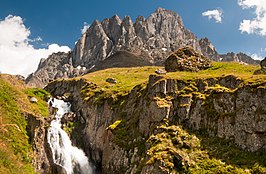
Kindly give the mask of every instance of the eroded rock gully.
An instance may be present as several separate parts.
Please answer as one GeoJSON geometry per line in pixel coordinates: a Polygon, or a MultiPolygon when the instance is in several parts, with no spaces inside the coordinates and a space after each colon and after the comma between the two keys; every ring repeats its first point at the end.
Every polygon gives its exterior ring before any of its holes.
{"type": "Polygon", "coordinates": [[[194,131],[205,131],[210,135],[232,140],[237,145],[243,149],[254,152],[266,148],[266,82],[249,84],[234,76],[228,76],[217,78],[201,79],[190,81],[185,81],[174,79],[166,79],[162,76],[150,75],[148,84],[145,88],[137,86],[125,97],[118,97],[118,101],[104,100],[101,102],[96,102],[97,94],[85,100],[81,90],[85,85],[90,86],[90,82],[86,82],[84,79],[76,80],[65,80],[52,82],[46,88],[53,96],[63,96],[67,94],[72,104],[72,109],[76,114],[77,118],[76,121],[80,123],[79,135],[80,145],[88,156],[102,168],[102,173],[145,173],[145,171],[152,168],[156,168],[156,165],[148,167],[142,163],[146,140],[154,131],[157,126],[166,118],[173,124],[180,125],[194,131]],[[115,121],[121,120],[119,131],[115,129],[115,121]]]}

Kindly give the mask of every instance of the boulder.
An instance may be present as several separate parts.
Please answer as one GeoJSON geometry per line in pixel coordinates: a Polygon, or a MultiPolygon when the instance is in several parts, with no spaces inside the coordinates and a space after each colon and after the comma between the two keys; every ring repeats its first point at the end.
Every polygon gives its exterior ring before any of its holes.
{"type": "Polygon", "coordinates": [[[266,57],[260,62],[261,70],[266,70],[266,57]]]}
{"type": "Polygon", "coordinates": [[[115,84],[117,83],[116,79],[112,78],[108,78],[107,77],[106,82],[110,83],[115,84]]]}
{"type": "Polygon", "coordinates": [[[200,70],[206,69],[211,67],[211,60],[203,55],[195,51],[193,48],[189,47],[185,47],[180,49],[179,49],[168,57],[165,62],[165,70],[168,72],[185,71],[189,71],[196,72],[200,70]]]}
{"type": "Polygon", "coordinates": [[[266,56],[260,63],[261,69],[256,70],[254,73],[254,75],[265,74],[266,74],[266,56]]]}
{"type": "Polygon", "coordinates": [[[159,68],[156,70],[155,69],[155,73],[161,75],[165,75],[166,73],[165,69],[159,68]]]}
{"type": "Polygon", "coordinates": [[[38,101],[38,99],[34,97],[30,97],[29,100],[31,103],[37,103],[38,101]]]}

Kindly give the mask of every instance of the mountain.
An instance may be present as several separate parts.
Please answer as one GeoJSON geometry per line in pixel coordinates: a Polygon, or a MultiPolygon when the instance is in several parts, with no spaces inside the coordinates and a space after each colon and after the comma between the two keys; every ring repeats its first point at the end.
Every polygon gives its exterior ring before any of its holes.
{"type": "Polygon", "coordinates": [[[177,13],[161,8],[159,8],[146,19],[142,16],[137,17],[135,24],[129,16],[126,16],[122,19],[116,15],[110,18],[106,18],[101,22],[95,20],[87,31],[81,36],[72,52],[67,54],[60,53],[51,55],[46,61],[42,61],[36,72],[30,75],[26,80],[27,83],[31,85],[44,86],[48,82],[57,78],[72,77],[87,72],[93,66],[106,59],[120,51],[125,51],[142,58],[151,64],[162,64],[169,54],[181,47],[190,46],[201,53],[200,45],[196,36],[192,32],[185,28],[181,18],[177,13]],[[72,72],[81,67],[83,69],[82,73],[72,72]]]}
{"type": "Polygon", "coordinates": [[[74,67],[72,65],[71,58],[72,54],[71,52],[67,53],[59,52],[58,53],[54,53],[51,55],[46,59],[41,59],[37,69],[34,73],[30,74],[26,80],[26,82],[28,86],[37,87],[42,87],[49,83],[51,81],[58,78],[62,78],[75,77],[83,74],[88,71],[86,70],[87,69],[80,66],[74,67]]]}
{"type": "Polygon", "coordinates": [[[184,27],[181,17],[177,13],[161,8],[159,8],[146,19],[142,15],[137,18],[134,24],[129,16],[125,16],[123,20],[116,15],[111,18],[104,19],[102,22],[95,20],[89,29],[82,36],[76,45],[73,51],[72,61],[74,66],[82,65],[88,67],[92,66],[100,60],[104,60],[113,54],[118,51],[125,50],[129,51],[139,56],[147,57],[151,63],[155,63],[163,59],[171,52],[176,50],[177,48],[189,45],[195,49],[200,51],[199,43],[197,38],[194,34],[184,27]]]}
{"type": "Polygon", "coordinates": [[[221,54],[219,55],[222,62],[223,61],[227,62],[229,61],[240,62],[248,64],[259,64],[260,62],[259,60],[255,60],[253,59],[249,56],[245,54],[240,52],[241,53],[235,53],[231,52],[226,54],[221,54]]]}
{"type": "Polygon", "coordinates": [[[205,37],[205,38],[200,39],[199,44],[200,42],[200,45],[203,55],[215,61],[220,61],[220,57],[214,46],[209,40],[209,39],[205,37]]]}
{"type": "Polygon", "coordinates": [[[118,51],[106,59],[95,64],[95,66],[88,71],[90,72],[105,69],[109,68],[120,67],[132,67],[147,66],[151,66],[152,64],[146,59],[135,55],[130,52],[124,51],[118,51]]]}
{"type": "Polygon", "coordinates": [[[246,64],[254,64],[258,65],[260,61],[259,60],[255,60],[253,59],[249,56],[245,54],[240,52],[241,53],[235,53],[231,52],[226,54],[219,54],[216,50],[216,49],[212,43],[211,43],[209,39],[205,37],[206,38],[203,38],[199,41],[202,53],[207,57],[215,61],[228,62],[238,62],[246,64]]]}
{"type": "Polygon", "coordinates": [[[189,46],[193,48],[207,57],[215,61],[240,61],[247,63],[257,63],[248,56],[243,54],[237,54],[238,58],[236,59],[229,55],[219,55],[207,37],[200,40],[190,31],[185,27],[180,16],[176,13],[162,8],[159,8],[146,19],[142,16],[138,16],[134,23],[129,16],[125,16],[122,20],[117,14],[110,18],[107,18],[102,21],[95,20],[85,33],[84,32],[76,44],[73,50],[69,53],[59,53],[53,54],[45,60],[41,60],[40,64],[36,72],[32,73],[25,81],[31,86],[43,87],[50,81],[59,78],[63,78],[79,76],[90,72],[93,67],[95,71],[107,67],[113,67],[116,63],[112,63],[112,59],[117,62],[121,61],[120,66],[123,65],[126,67],[131,66],[142,66],[139,61],[132,64],[133,61],[140,60],[144,60],[143,65],[162,65],[164,61],[168,56],[171,53],[182,47],[189,46]],[[140,57],[131,61],[131,64],[126,64],[125,60],[130,57],[140,57]],[[102,66],[103,62],[113,64],[112,66],[102,66]],[[113,58],[108,61],[104,61],[110,58],[113,58]],[[129,53],[134,56],[128,56],[129,53]]]}

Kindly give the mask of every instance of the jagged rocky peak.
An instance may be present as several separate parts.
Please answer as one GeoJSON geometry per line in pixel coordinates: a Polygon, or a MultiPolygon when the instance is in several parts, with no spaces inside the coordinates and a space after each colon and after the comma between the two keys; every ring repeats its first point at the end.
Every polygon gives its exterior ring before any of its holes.
{"type": "Polygon", "coordinates": [[[203,55],[215,61],[220,61],[220,57],[214,46],[207,37],[200,39],[199,43],[202,51],[203,55]]]}
{"type": "Polygon", "coordinates": [[[91,26],[86,33],[86,37],[82,36],[81,39],[75,47],[73,57],[72,57],[74,65],[78,65],[81,64],[87,67],[89,67],[98,62],[107,58],[118,51],[129,51],[137,55],[145,56],[149,58],[151,63],[155,63],[166,58],[169,53],[181,47],[189,45],[195,49],[201,51],[198,40],[195,35],[185,28],[181,19],[177,13],[162,8],[158,8],[155,12],[150,15],[147,19],[141,16],[137,18],[135,24],[129,16],[125,16],[122,20],[116,15],[111,18],[104,19],[102,22],[96,20],[91,26]]]}

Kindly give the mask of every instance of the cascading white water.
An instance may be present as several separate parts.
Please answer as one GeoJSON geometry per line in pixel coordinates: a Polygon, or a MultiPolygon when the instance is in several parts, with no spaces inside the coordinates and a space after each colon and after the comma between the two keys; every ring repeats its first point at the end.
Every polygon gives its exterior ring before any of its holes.
{"type": "Polygon", "coordinates": [[[53,162],[58,165],[64,168],[67,173],[68,174],[72,174],[76,173],[81,174],[92,174],[92,169],[88,160],[83,151],[73,146],[72,145],[71,141],[67,134],[61,127],[61,119],[64,115],[66,113],[70,112],[70,103],[64,102],[63,100],[59,100],[54,98],[49,100],[48,103],[51,103],[53,107],[58,109],[56,113],[55,118],[50,124],[50,126],[48,130],[47,139],[51,149],[53,157],[53,162]]]}

